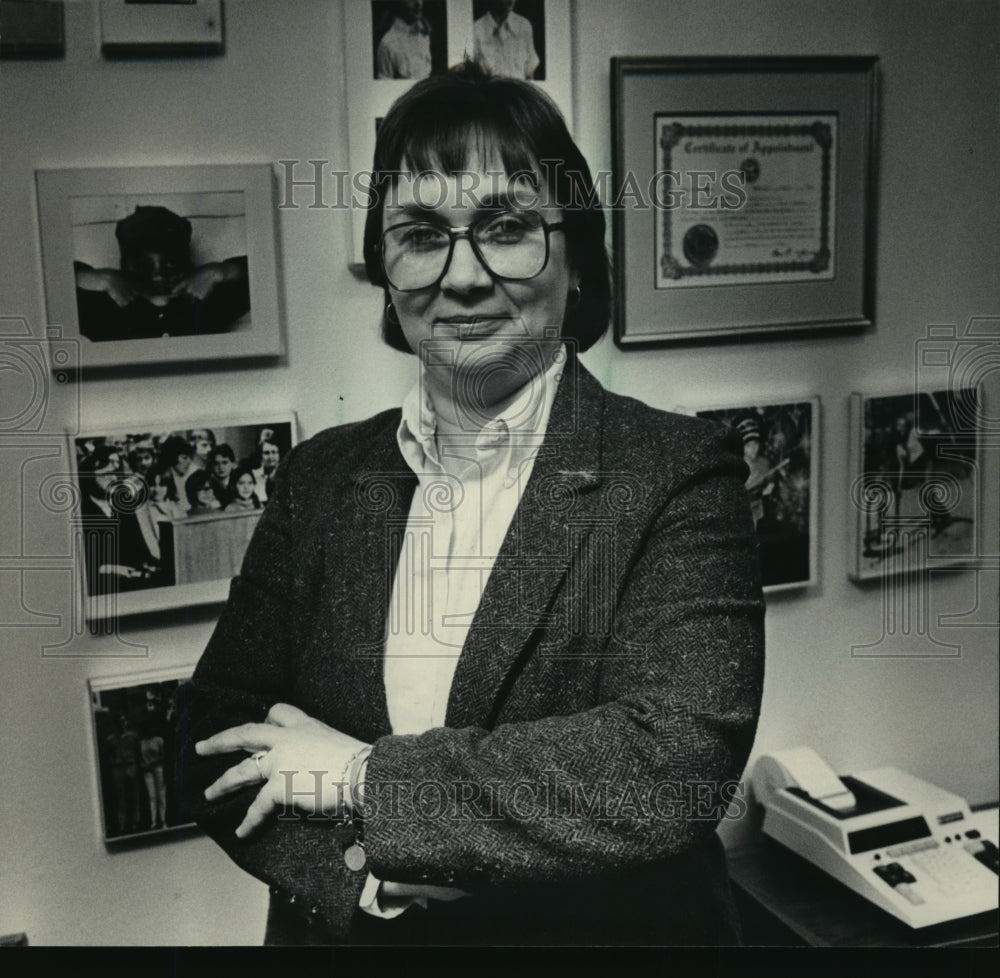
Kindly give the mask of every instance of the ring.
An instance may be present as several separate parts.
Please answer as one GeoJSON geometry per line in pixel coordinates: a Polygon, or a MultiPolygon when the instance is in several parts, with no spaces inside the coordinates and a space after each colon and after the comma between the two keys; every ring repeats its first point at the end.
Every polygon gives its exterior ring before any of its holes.
{"type": "Polygon", "coordinates": [[[252,755],[252,759],[255,761],[260,778],[263,782],[268,780],[263,771],[260,762],[262,757],[266,756],[267,751],[258,751],[252,755]]]}

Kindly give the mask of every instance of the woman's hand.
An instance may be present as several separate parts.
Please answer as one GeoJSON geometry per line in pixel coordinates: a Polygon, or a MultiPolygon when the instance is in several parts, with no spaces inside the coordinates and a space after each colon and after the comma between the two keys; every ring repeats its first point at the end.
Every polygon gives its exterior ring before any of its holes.
{"type": "Polygon", "coordinates": [[[275,808],[293,808],[310,815],[334,814],[352,800],[345,797],[345,768],[356,752],[367,745],[342,733],[288,704],[278,703],[271,708],[264,723],[248,723],[222,731],[195,745],[196,752],[203,756],[245,750],[251,755],[230,768],[205,791],[206,800],[214,801],[247,786],[264,783],[235,834],[241,839],[259,828],[275,808]],[[263,752],[258,760],[252,755],[263,752]]]}

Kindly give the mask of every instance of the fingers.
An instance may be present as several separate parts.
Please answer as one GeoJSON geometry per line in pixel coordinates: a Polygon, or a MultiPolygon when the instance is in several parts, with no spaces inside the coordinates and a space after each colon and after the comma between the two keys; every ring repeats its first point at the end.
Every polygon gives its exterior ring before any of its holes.
{"type": "Polygon", "coordinates": [[[273,725],[262,723],[247,723],[220,732],[195,744],[196,753],[200,755],[208,755],[226,753],[241,749],[250,751],[269,750],[275,745],[276,732],[273,725]]]}
{"type": "Polygon", "coordinates": [[[202,298],[195,289],[193,283],[189,280],[185,280],[173,288],[170,294],[171,298],[177,298],[200,299],[202,298]]]}
{"type": "Polygon", "coordinates": [[[270,708],[265,723],[286,727],[297,726],[312,719],[307,713],[297,707],[284,703],[276,703],[270,708]]]}
{"type": "Polygon", "coordinates": [[[277,804],[271,788],[271,782],[267,782],[263,787],[249,807],[243,820],[235,831],[236,837],[243,838],[255,831],[264,823],[277,804]]]}
{"type": "Polygon", "coordinates": [[[108,282],[107,293],[117,306],[123,308],[129,305],[135,298],[135,292],[122,281],[113,279],[108,282]]]}
{"type": "Polygon", "coordinates": [[[222,775],[205,790],[204,795],[207,801],[214,801],[224,796],[247,786],[261,783],[262,775],[268,776],[266,771],[258,767],[258,762],[251,756],[226,770],[222,775]]]}

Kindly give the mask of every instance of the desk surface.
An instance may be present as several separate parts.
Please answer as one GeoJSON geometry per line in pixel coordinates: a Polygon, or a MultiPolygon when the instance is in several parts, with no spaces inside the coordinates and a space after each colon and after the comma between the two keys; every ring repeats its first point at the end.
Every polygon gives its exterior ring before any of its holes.
{"type": "Polygon", "coordinates": [[[803,943],[813,946],[851,947],[997,947],[1000,914],[993,912],[918,930],[914,930],[866,900],[801,857],[770,839],[762,837],[760,842],[733,848],[727,854],[730,875],[745,922],[746,944],[803,943]],[[778,926],[761,929],[758,925],[765,917],[778,926]],[[784,931],[792,940],[781,940],[784,931]]]}

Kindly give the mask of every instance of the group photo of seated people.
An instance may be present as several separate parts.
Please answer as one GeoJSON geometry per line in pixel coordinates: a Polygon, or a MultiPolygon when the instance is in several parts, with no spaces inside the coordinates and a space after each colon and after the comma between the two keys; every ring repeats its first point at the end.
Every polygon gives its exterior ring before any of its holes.
{"type": "Polygon", "coordinates": [[[291,447],[291,424],[284,422],[264,426],[244,425],[215,429],[200,427],[155,433],[115,434],[77,438],[75,445],[79,490],[79,513],[84,532],[84,553],[88,591],[91,595],[167,586],[175,583],[171,554],[165,553],[163,525],[215,513],[239,515],[261,510],[266,503],[273,478],[281,459],[291,447]]]}

